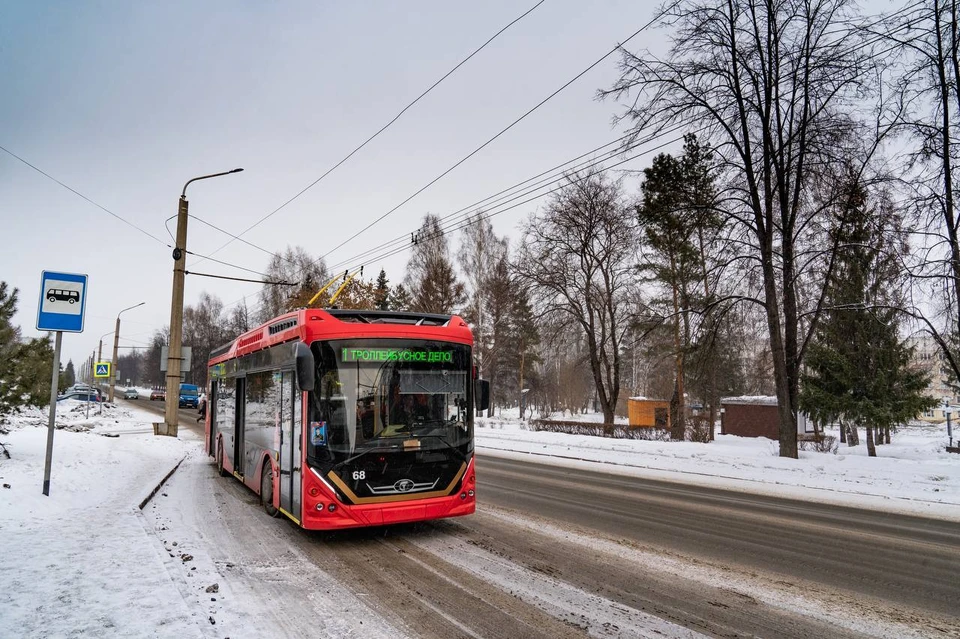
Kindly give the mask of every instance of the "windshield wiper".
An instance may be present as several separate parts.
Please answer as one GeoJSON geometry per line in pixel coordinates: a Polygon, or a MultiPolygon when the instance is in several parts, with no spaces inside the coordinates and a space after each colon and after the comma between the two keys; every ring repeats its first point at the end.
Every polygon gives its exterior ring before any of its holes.
{"type": "Polygon", "coordinates": [[[332,470],[337,470],[350,463],[355,461],[372,452],[381,452],[390,451],[398,447],[396,446],[377,446],[367,448],[337,464],[332,467],[332,470]]]}
{"type": "Polygon", "coordinates": [[[459,459],[463,462],[467,462],[467,456],[456,447],[448,442],[442,435],[421,435],[416,437],[418,439],[435,439],[441,442],[445,446],[454,452],[459,459]]]}

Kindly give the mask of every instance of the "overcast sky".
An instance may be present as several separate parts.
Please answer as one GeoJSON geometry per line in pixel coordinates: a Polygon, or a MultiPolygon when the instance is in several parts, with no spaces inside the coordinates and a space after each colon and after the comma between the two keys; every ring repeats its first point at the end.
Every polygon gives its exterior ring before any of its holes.
{"type": "MultiPolygon", "coordinates": [[[[121,345],[145,345],[153,331],[169,323],[173,262],[163,221],[174,214],[183,183],[195,176],[242,167],[245,172],[192,184],[188,191],[191,214],[237,234],[307,186],[495,32],[537,2],[477,2],[19,2],[0,0],[0,144],[158,239],[125,224],[0,151],[0,216],[3,232],[0,278],[20,289],[19,312],[13,321],[34,336],[42,269],[90,275],[85,332],[65,335],[62,359],[79,365],[97,347],[101,334],[112,332],[117,311],[142,301],[147,304],[122,315],[121,345]]],[[[654,5],[634,0],[599,2],[548,0],[493,42],[342,167],[245,237],[271,252],[296,244],[321,255],[387,212],[650,20],[654,5]]],[[[621,108],[595,99],[596,89],[610,86],[618,76],[613,56],[465,164],[380,223],[326,258],[332,265],[417,228],[424,213],[447,214],[620,136],[610,120],[621,108]]],[[[184,301],[191,305],[204,290],[232,305],[246,295],[254,306],[258,285],[189,276],[184,301]]],[[[215,258],[257,270],[265,269],[269,255],[236,241],[215,258]]],[[[192,220],[187,248],[209,255],[230,238],[192,220]]],[[[537,208],[533,203],[493,218],[496,232],[516,238],[518,223],[537,208]]],[[[402,280],[405,254],[366,267],[368,280],[384,266],[393,285],[402,280]]],[[[630,46],[664,51],[665,34],[648,30],[630,46]]],[[[196,271],[243,277],[250,274],[206,261],[196,271]]],[[[642,168],[649,157],[627,166],[642,168]]]]}

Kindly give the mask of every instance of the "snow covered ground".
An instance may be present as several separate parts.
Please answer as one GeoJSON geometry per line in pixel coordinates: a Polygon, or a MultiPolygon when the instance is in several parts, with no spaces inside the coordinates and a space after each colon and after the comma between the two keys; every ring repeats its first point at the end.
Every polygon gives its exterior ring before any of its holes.
{"type": "Polygon", "coordinates": [[[101,415],[95,406],[86,420],[86,405],[71,400],[58,403],[57,424],[66,428],[56,430],[49,497],[42,496],[47,414],[34,409],[12,419],[13,432],[0,436],[12,458],[0,460],[0,637],[141,637],[158,636],[199,637],[198,624],[165,573],[162,558],[148,536],[138,505],[187,452],[185,442],[175,439],[153,437],[150,414],[106,405],[101,415]]]}
{"type": "MultiPolygon", "coordinates": [[[[87,420],[83,403],[59,403],[50,497],[41,495],[47,414],[35,409],[11,418],[0,441],[8,447],[12,459],[0,458],[0,637],[147,637],[221,637],[225,628],[211,621],[218,593],[204,590],[216,576],[216,567],[198,560],[197,593],[188,596],[182,592],[183,574],[192,572],[192,555],[169,539],[158,540],[153,523],[137,507],[175,466],[201,444],[190,432],[177,439],[153,437],[151,424],[157,417],[133,407],[105,405],[101,415],[94,406],[87,420]],[[209,596],[208,610],[197,604],[209,596]]],[[[838,454],[802,452],[799,460],[779,459],[774,441],[721,436],[711,444],[610,439],[533,431],[516,417],[480,419],[476,432],[478,453],[522,458],[548,463],[822,501],[960,520],[960,455],[945,453],[946,436],[943,427],[911,426],[895,434],[892,445],[878,447],[879,458],[866,458],[865,446],[839,449],[838,454]]],[[[370,630],[379,629],[374,619],[364,616],[370,630]]],[[[477,473],[482,484],[482,464],[477,473]]]]}
{"type": "MultiPolygon", "coordinates": [[[[558,465],[709,486],[762,494],[956,520],[960,521],[960,455],[945,452],[948,441],[945,427],[917,423],[892,434],[892,444],[877,447],[877,458],[868,458],[865,443],[853,448],[840,444],[835,454],[801,450],[799,460],[779,458],[777,442],[768,439],[720,435],[711,444],[616,439],[533,431],[529,423],[520,422],[517,415],[477,420],[476,439],[477,452],[558,465]]],[[[478,480],[482,480],[482,465],[478,470],[478,480]]]]}

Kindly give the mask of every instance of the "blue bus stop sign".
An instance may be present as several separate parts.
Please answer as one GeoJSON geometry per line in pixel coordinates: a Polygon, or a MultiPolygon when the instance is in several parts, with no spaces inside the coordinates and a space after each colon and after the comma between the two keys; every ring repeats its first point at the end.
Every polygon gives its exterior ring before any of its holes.
{"type": "Polygon", "coordinates": [[[43,271],[36,329],[42,331],[83,332],[87,284],[87,275],[43,271]]]}

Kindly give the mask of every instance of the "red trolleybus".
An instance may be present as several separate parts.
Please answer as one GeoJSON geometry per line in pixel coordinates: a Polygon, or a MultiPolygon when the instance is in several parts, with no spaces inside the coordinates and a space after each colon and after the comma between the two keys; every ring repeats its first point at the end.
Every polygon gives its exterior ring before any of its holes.
{"type": "Polygon", "coordinates": [[[306,529],[331,529],[388,524],[466,515],[475,512],[474,410],[486,408],[489,384],[475,378],[472,362],[472,335],[466,323],[457,316],[379,311],[302,309],[279,317],[245,334],[210,354],[205,450],[215,458],[220,475],[232,474],[259,495],[266,511],[275,516],[282,513],[306,529]]]}

